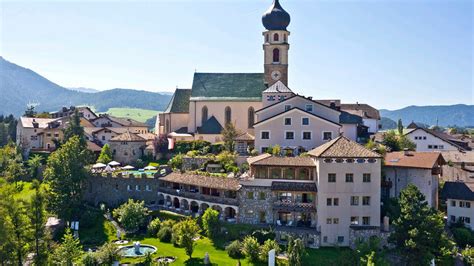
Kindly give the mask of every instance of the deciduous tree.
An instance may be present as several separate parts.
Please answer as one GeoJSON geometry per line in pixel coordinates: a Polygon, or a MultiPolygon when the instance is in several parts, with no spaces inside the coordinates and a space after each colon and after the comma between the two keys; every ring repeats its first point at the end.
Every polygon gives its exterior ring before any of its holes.
{"type": "Polygon", "coordinates": [[[113,211],[113,215],[117,218],[121,225],[129,232],[135,232],[139,230],[139,228],[145,224],[146,218],[148,215],[148,209],[144,205],[144,201],[134,201],[133,199],[129,199],[127,203],[125,203],[118,208],[113,211]]]}
{"type": "Polygon", "coordinates": [[[102,148],[99,156],[97,162],[106,164],[112,161],[113,159],[113,155],[111,150],[109,144],[105,144],[102,148]]]}
{"type": "Polygon", "coordinates": [[[209,238],[213,239],[217,236],[220,231],[220,229],[219,212],[211,208],[207,208],[202,217],[202,222],[203,228],[206,234],[209,238]]]}
{"type": "Polygon", "coordinates": [[[173,226],[173,236],[177,245],[185,249],[187,255],[191,258],[194,250],[195,243],[195,239],[199,236],[200,230],[199,226],[194,219],[189,218],[178,223],[173,226]]]}
{"type": "Polygon", "coordinates": [[[290,237],[287,248],[288,259],[289,265],[300,266],[302,265],[302,260],[304,255],[305,249],[303,242],[300,238],[296,238],[290,237]]]}
{"type": "Polygon", "coordinates": [[[235,127],[236,126],[232,123],[231,122],[227,123],[221,133],[222,134],[225,148],[227,151],[232,152],[234,151],[235,139],[238,135],[239,133],[235,127]]]}

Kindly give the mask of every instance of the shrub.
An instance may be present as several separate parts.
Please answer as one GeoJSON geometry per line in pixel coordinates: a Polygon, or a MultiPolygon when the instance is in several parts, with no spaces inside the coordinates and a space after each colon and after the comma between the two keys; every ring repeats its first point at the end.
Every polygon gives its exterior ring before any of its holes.
{"type": "Polygon", "coordinates": [[[243,241],[242,246],[242,252],[251,262],[255,262],[258,261],[260,246],[256,238],[252,236],[246,236],[243,241]]]}
{"type": "Polygon", "coordinates": [[[172,235],[172,231],[171,227],[167,226],[161,226],[161,227],[157,234],[157,238],[162,242],[170,243],[171,241],[172,235]]]}
{"type": "Polygon", "coordinates": [[[147,232],[149,236],[156,236],[160,228],[161,224],[161,222],[159,218],[154,218],[149,224],[147,228],[147,232]]]}
{"type": "Polygon", "coordinates": [[[278,254],[280,251],[280,247],[278,243],[273,239],[269,239],[264,242],[265,243],[261,246],[260,259],[263,261],[267,262],[268,260],[268,254],[270,250],[275,249],[275,253],[278,254]]]}
{"type": "Polygon", "coordinates": [[[195,157],[199,155],[197,150],[190,150],[192,151],[188,151],[186,154],[186,156],[193,157],[195,157]]]}
{"type": "Polygon", "coordinates": [[[281,154],[281,146],[277,144],[272,148],[272,150],[271,154],[275,156],[280,156],[281,154]]]}
{"type": "Polygon", "coordinates": [[[88,228],[94,226],[100,218],[99,216],[101,215],[99,212],[91,210],[86,210],[82,212],[82,213],[79,220],[81,228],[88,228]]]}
{"type": "Polygon", "coordinates": [[[454,236],[455,241],[460,247],[464,247],[467,245],[474,245],[474,234],[468,229],[464,227],[455,227],[457,228],[452,228],[453,238],[454,236]]]}
{"type": "Polygon", "coordinates": [[[225,248],[229,257],[236,259],[238,259],[242,257],[242,243],[238,240],[236,240],[232,242],[225,248]]]}
{"type": "Polygon", "coordinates": [[[251,235],[256,238],[259,243],[260,244],[264,244],[264,242],[268,240],[275,239],[276,235],[273,231],[270,231],[261,229],[253,232],[251,235]]]}
{"type": "Polygon", "coordinates": [[[470,247],[471,246],[466,246],[466,247],[462,252],[462,254],[464,258],[465,263],[468,265],[474,265],[474,248],[470,247]]]}
{"type": "Polygon", "coordinates": [[[99,264],[99,262],[95,256],[93,252],[87,252],[83,258],[82,259],[81,263],[85,266],[95,266],[99,264]]]}
{"type": "Polygon", "coordinates": [[[174,169],[181,169],[183,164],[183,156],[182,154],[178,154],[169,160],[169,165],[174,169]]]}
{"type": "Polygon", "coordinates": [[[118,260],[120,256],[119,256],[117,248],[113,243],[107,243],[100,247],[99,249],[96,253],[97,258],[101,264],[106,265],[112,265],[114,261],[118,260]]]}

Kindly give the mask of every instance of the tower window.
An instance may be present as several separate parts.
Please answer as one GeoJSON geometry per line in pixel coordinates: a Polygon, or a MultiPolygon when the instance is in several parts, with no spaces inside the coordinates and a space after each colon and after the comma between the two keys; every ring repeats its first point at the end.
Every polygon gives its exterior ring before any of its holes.
{"type": "Polygon", "coordinates": [[[288,35],[284,34],[284,41],[286,44],[287,40],[287,36],[288,35]]]}
{"type": "Polygon", "coordinates": [[[279,63],[280,61],[280,55],[278,47],[277,49],[276,47],[273,51],[273,62],[275,63],[279,63]]]}
{"type": "Polygon", "coordinates": [[[253,128],[255,112],[253,107],[249,107],[248,112],[248,128],[253,128]]]}
{"type": "Polygon", "coordinates": [[[231,109],[228,105],[225,109],[225,124],[227,124],[231,122],[231,109]]]}
{"type": "Polygon", "coordinates": [[[274,42],[275,41],[279,41],[279,36],[276,32],[273,37],[274,42]]]}
{"type": "Polygon", "coordinates": [[[208,110],[207,106],[203,106],[202,109],[202,118],[201,125],[205,123],[208,119],[208,110]]]}
{"type": "Polygon", "coordinates": [[[268,44],[269,40],[269,36],[267,33],[265,36],[265,40],[268,44]]]}

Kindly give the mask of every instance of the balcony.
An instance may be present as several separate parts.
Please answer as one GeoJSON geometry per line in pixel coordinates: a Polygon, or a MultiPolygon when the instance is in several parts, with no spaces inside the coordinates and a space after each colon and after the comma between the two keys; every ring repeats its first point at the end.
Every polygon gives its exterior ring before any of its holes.
{"type": "Polygon", "coordinates": [[[305,212],[316,212],[316,207],[314,202],[312,203],[297,202],[287,201],[277,201],[273,203],[273,209],[276,210],[288,211],[305,212]]]}
{"type": "Polygon", "coordinates": [[[160,192],[176,196],[183,197],[188,199],[192,199],[196,200],[209,202],[223,204],[228,205],[239,206],[238,200],[233,198],[227,198],[208,195],[202,194],[198,192],[190,192],[182,190],[173,189],[161,187],[159,187],[158,190],[160,192]]]}

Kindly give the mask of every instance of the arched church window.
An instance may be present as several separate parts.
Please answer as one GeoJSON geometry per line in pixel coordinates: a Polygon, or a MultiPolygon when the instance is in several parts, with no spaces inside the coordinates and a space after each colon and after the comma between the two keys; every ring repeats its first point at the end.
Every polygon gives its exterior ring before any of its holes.
{"type": "Polygon", "coordinates": [[[165,133],[170,133],[170,123],[169,119],[166,119],[165,128],[165,133]]]}
{"type": "Polygon", "coordinates": [[[279,63],[280,61],[280,55],[278,47],[277,49],[276,47],[273,51],[273,62],[275,63],[279,63]]]}
{"type": "Polygon", "coordinates": [[[202,108],[202,112],[201,117],[202,118],[201,125],[205,123],[208,119],[208,110],[207,106],[203,106],[202,108]]]}
{"type": "Polygon", "coordinates": [[[273,37],[274,42],[275,41],[279,41],[279,36],[276,32],[273,37]]]}
{"type": "Polygon", "coordinates": [[[255,113],[254,109],[253,107],[249,107],[248,112],[248,128],[253,128],[255,113]]]}
{"type": "Polygon", "coordinates": [[[231,109],[228,105],[225,109],[225,124],[227,124],[231,122],[231,109]]]}

